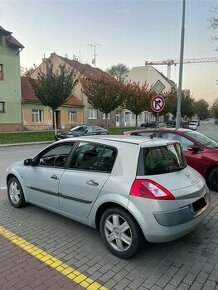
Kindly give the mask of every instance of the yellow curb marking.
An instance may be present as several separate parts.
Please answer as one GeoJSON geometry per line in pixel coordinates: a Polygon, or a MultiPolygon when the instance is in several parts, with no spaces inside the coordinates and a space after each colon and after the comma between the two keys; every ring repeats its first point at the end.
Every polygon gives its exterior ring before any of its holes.
{"type": "Polygon", "coordinates": [[[11,232],[5,228],[1,226],[0,227],[0,234],[9,240],[13,243],[32,255],[33,256],[50,267],[56,270],[64,275],[69,279],[77,284],[81,285],[84,288],[90,290],[108,290],[108,289],[73,268],[68,266],[68,265],[57,259],[51,255],[45,252],[39,248],[25,240],[19,236],[11,232]]]}

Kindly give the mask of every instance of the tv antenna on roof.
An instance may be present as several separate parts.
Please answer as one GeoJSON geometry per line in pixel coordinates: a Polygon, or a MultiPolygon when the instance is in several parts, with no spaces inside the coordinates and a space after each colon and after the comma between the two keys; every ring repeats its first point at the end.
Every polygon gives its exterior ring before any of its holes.
{"type": "Polygon", "coordinates": [[[96,50],[97,46],[99,46],[101,45],[95,42],[92,42],[92,43],[87,46],[89,46],[93,48],[93,56],[94,56],[92,60],[92,64],[95,68],[96,66],[96,55],[97,57],[96,50]]]}

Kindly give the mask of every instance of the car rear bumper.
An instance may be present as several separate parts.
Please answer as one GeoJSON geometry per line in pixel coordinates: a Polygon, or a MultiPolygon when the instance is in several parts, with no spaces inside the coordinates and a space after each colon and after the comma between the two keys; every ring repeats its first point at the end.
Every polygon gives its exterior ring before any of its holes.
{"type": "Polygon", "coordinates": [[[196,200],[190,199],[190,203],[183,206],[178,206],[177,201],[168,201],[158,202],[146,200],[144,198],[140,200],[134,199],[133,203],[130,201],[128,209],[134,215],[140,226],[145,237],[148,242],[168,242],[179,238],[189,233],[197,227],[207,213],[210,203],[210,197],[208,192],[197,199],[196,200]]]}
{"type": "Polygon", "coordinates": [[[163,226],[173,226],[186,223],[192,220],[204,212],[209,206],[210,202],[209,197],[209,192],[202,197],[196,201],[195,202],[183,207],[179,208],[175,210],[159,212],[155,213],[155,211],[153,214],[155,218],[158,223],[159,224],[163,226]]]}

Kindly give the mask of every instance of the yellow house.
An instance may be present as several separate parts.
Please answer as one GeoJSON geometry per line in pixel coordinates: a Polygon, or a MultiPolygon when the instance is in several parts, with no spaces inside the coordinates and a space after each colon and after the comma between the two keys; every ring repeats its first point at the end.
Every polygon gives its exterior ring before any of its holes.
{"type": "MultiPolygon", "coordinates": [[[[22,116],[23,130],[42,130],[53,129],[53,116],[51,108],[44,106],[36,96],[33,91],[31,85],[26,77],[21,77],[21,83],[22,105],[22,116]]],[[[84,123],[84,112],[83,108],[84,106],[81,100],[80,100],[72,94],[65,102],[61,107],[57,109],[56,113],[57,125],[58,129],[69,129],[78,125],[84,123]]]]}

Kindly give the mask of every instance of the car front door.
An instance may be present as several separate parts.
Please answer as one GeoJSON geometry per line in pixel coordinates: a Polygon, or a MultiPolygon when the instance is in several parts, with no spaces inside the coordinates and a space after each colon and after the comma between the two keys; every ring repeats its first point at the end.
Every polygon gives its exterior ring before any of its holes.
{"type": "Polygon", "coordinates": [[[59,197],[61,210],[73,217],[87,218],[91,209],[101,190],[110,175],[114,163],[116,152],[115,148],[89,142],[81,142],[75,151],[68,169],[65,170],[61,178],[59,186],[59,197]]]}
{"type": "Polygon", "coordinates": [[[58,188],[60,179],[65,169],[64,168],[65,163],[74,144],[72,143],[65,143],[52,146],[48,149],[48,148],[43,151],[33,160],[34,164],[26,167],[25,182],[28,189],[27,194],[28,201],[41,206],[45,206],[48,208],[52,208],[56,209],[59,208],[58,193],[58,188]]]}

